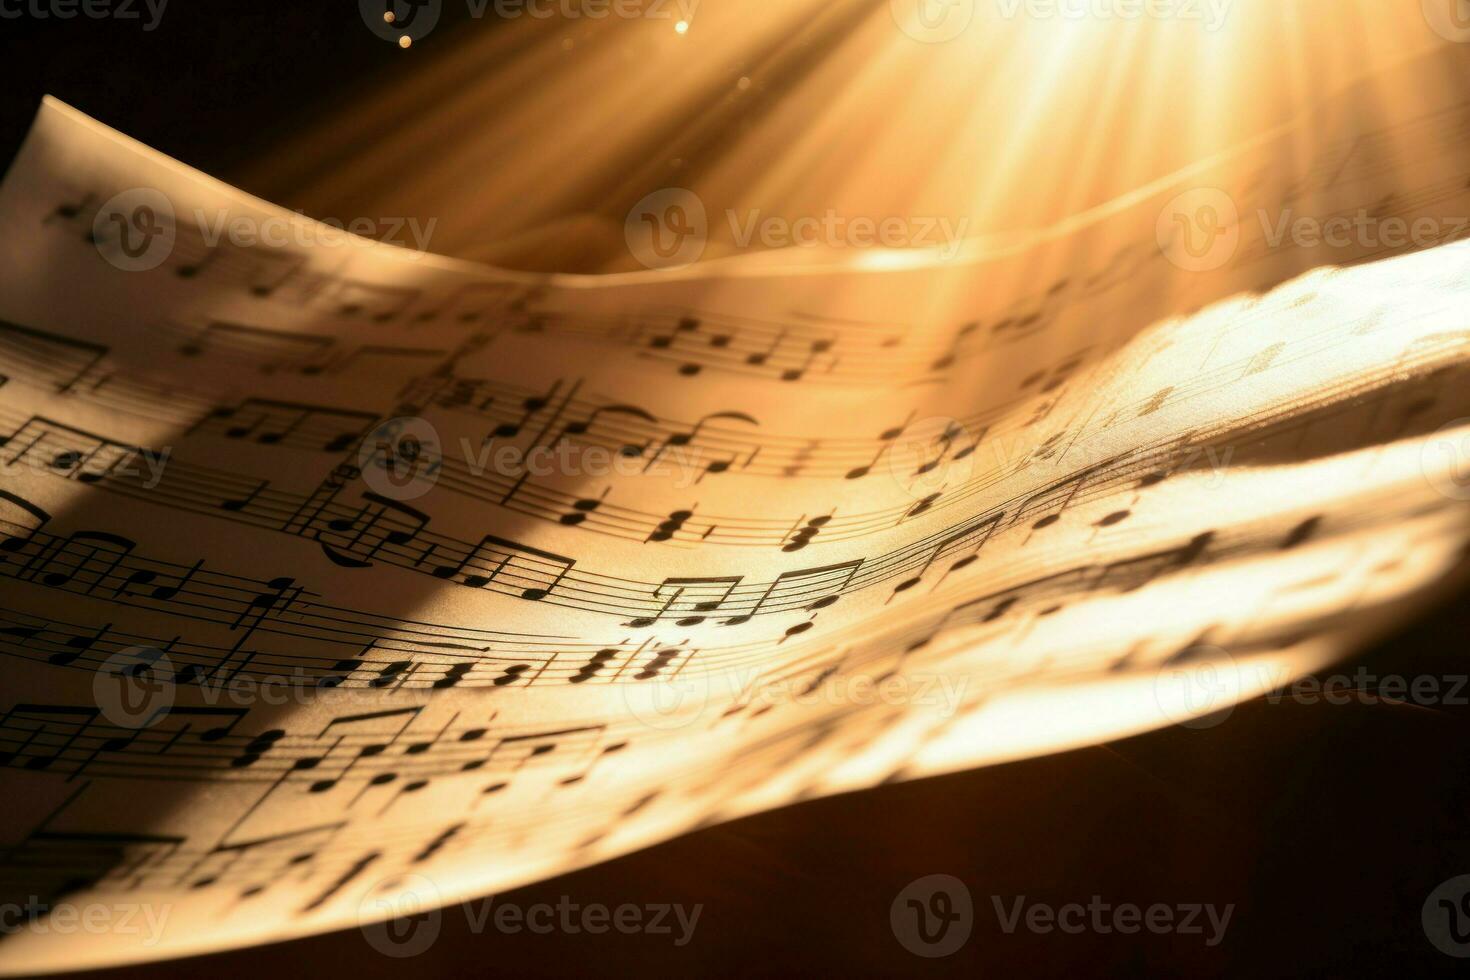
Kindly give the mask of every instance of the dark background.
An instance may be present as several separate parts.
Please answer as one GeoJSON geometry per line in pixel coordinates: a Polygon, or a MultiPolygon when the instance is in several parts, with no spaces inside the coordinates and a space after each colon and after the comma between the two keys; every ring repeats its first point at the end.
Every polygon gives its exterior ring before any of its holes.
{"type": "MultiPolygon", "coordinates": [[[[1470,967],[1433,949],[1420,927],[1420,906],[1438,882],[1470,871],[1470,710],[1462,705],[1307,705],[1287,700],[1245,704],[1217,728],[1168,730],[1089,750],[811,802],[700,832],[615,861],[502,896],[496,901],[704,905],[692,943],[678,949],[670,936],[474,934],[464,913],[447,909],[440,939],[426,954],[405,961],[384,957],[354,931],[188,961],[113,971],[114,977],[404,976],[859,973],[863,974],[1311,976],[1432,975],[1470,967]],[[991,906],[990,895],[1050,902],[1235,904],[1223,944],[1207,949],[1201,936],[1003,934],[991,906]],[[900,947],[889,926],[889,905],[906,883],[935,872],[964,879],[977,906],[975,931],[963,950],[943,960],[921,960],[900,947]]],[[[434,53],[429,42],[402,53],[368,33],[352,0],[281,3],[172,0],[157,31],[144,33],[140,21],[0,19],[0,163],[17,149],[42,94],[48,93],[174,157],[226,180],[287,136],[434,53]]],[[[1463,651],[1470,619],[1463,597],[1341,668],[1440,678],[1444,690],[1467,671],[1463,651]]],[[[463,6],[450,3],[439,31],[463,16],[463,6]]],[[[489,19],[463,29],[495,30],[489,19]]]]}
{"type": "MultiPolygon", "coordinates": [[[[141,19],[0,19],[0,63],[5,93],[0,102],[0,157],[8,163],[22,140],[42,96],[49,94],[158,150],[227,181],[242,164],[267,152],[288,133],[299,133],[315,119],[356,98],[373,83],[381,83],[413,69],[413,59],[433,55],[429,43],[412,52],[401,52],[372,35],[361,22],[356,0],[317,0],[307,3],[265,3],[228,0],[171,0],[154,32],[143,31],[148,16],[142,0],[134,0],[141,19]]],[[[445,35],[465,13],[465,4],[448,3],[438,32],[445,35]]],[[[474,29],[495,29],[489,18],[474,23],[474,29]]],[[[12,8],[31,0],[6,0],[12,8]]]]}

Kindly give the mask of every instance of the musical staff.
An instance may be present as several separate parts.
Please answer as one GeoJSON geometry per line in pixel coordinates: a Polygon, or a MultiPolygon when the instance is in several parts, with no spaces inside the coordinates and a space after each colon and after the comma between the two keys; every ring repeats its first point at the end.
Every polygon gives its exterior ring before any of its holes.
{"type": "MultiPolygon", "coordinates": [[[[206,239],[189,216],[231,213],[310,225],[147,151],[52,101],[38,121],[48,153],[25,149],[0,188],[0,233],[49,263],[0,294],[0,669],[0,782],[23,807],[0,827],[0,892],[119,897],[178,908],[181,924],[148,956],[224,947],[357,924],[364,904],[407,873],[431,878],[450,902],[571,869],[761,806],[1097,741],[1173,721],[1166,680],[1206,659],[1248,698],[1393,622],[1463,562],[1469,532],[1455,447],[1470,411],[1470,342],[1453,233],[1416,247],[1351,249],[1329,264],[1308,246],[1272,247],[1247,226],[1230,261],[1201,274],[1171,263],[1161,207],[1207,174],[1247,207],[1311,204],[1315,217],[1414,218],[1470,205],[1462,171],[1470,130],[1462,97],[1369,126],[1352,112],[1296,174],[1270,168],[1283,133],[1049,228],[974,244],[950,262],[838,263],[795,273],[777,261],[601,279],[503,272],[343,237],[277,248],[206,239]],[[124,243],[92,231],[108,200],[151,181],[175,203],[174,247],[159,266],[123,276],[110,262],[124,243]],[[1412,162],[1385,151],[1404,137],[1436,147],[1412,162]]],[[[89,938],[22,966],[86,965],[89,938]]]]}

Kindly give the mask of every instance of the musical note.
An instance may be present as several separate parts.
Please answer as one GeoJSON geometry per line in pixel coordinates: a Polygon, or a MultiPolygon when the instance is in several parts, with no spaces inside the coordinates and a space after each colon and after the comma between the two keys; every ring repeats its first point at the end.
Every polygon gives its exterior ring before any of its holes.
{"type": "Polygon", "coordinates": [[[69,637],[65,642],[63,650],[49,656],[48,662],[56,666],[69,666],[86,654],[111,630],[113,624],[107,623],[98,628],[93,635],[69,637]]]}
{"type": "Polygon", "coordinates": [[[1295,146],[1317,215],[1463,214],[1470,132],[1461,92],[1407,120],[1315,112],[1310,140],[1292,126],[1056,224],[970,242],[944,263],[916,252],[802,268],[798,255],[604,278],[509,272],[374,245],[250,249],[198,237],[190,211],[310,222],[195,175],[52,103],[0,190],[0,230],[17,258],[1,298],[0,357],[0,651],[12,697],[0,707],[0,783],[13,808],[0,874],[43,900],[167,905],[179,918],[146,950],[116,931],[0,944],[0,970],[30,975],[357,927],[428,879],[451,901],[555,875],[754,808],[1055,750],[1060,711],[1068,744],[1105,741],[1171,722],[1159,668],[1191,666],[1206,646],[1294,675],[1416,605],[1462,560],[1467,536],[1459,445],[1470,409],[1462,275],[1440,248],[1351,248],[1321,270],[1322,249],[1267,248],[1252,234],[1223,268],[1187,274],[1158,248],[1168,202],[1202,181],[1228,188],[1243,213],[1279,210],[1277,156],[1295,146]],[[146,181],[180,206],[173,249],[157,272],[122,276],[86,237],[102,203],[146,181]],[[386,420],[410,418],[436,433],[442,453],[414,452],[382,437],[386,420]],[[161,695],[124,722],[110,694],[144,688],[161,695]],[[1411,132],[1442,152],[1384,154],[1411,132]],[[569,463],[543,472],[515,462],[547,450],[569,463]]]}
{"type": "Polygon", "coordinates": [[[513,438],[521,434],[541,412],[545,410],[554,402],[561,387],[561,382],[557,382],[543,395],[525,398],[519,406],[520,416],[516,421],[499,424],[486,438],[486,442],[498,438],[513,438]]]}
{"type": "Polygon", "coordinates": [[[128,556],[137,545],[133,540],[109,532],[78,531],[62,539],[57,539],[27,569],[22,577],[38,579],[48,586],[80,585],[85,594],[107,584],[124,558],[128,556]]]}
{"type": "Polygon", "coordinates": [[[1015,511],[1011,522],[1017,526],[1025,525],[1034,530],[1046,529],[1059,522],[1083,488],[1108,469],[1108,464],[1100,464],[1058,481],[1028,496],[1015,511]]]}
{"type": "Polygon", "coordinates": [[[350,411],[251,397],[237,405],[217,408],[195,426],[195,431],[213,431],[231,440],[249,440],[264,445],[283,445],[317,449],[326,452],[343,452],[361,439],[376,420],[374,413],[350,411]]]}
{"type": "Polygon", "coordinates": [[[0,319],[0,356],[40,378],[56,386],[59,393],[65,393],[73,389],[97,369],[109,352],[107,345],[67,337],[0,319]]]}
{"type": "Polygon", "coordinates": [[[410,287],[387,286],[375,283],[344,279],[333,281],[330,288],[319,295],[322,301],[339,316],[350,317],[362,316],[380,323],[386,323],[398,318],[421,297],[423,291],[410,287]]]}
{"type": "Polygon", "coordinates": [[[523,288],[503,283],[473,283],[459,288],[431,308],[418,314],[417,321],[424,322],[445,319],[467,324],[481,322],[490,317],[510,310],[516,299],[524,293],[523,288]]]}
{"type": "Polygon", "coordinates": [[[640,628],[653,625],[663,618],[678,616],[677,626],[694,626],[703,623],[707,618],[704,614],[717,612],[722,608],[742,580],[740,576],[669,578],[654,591],[654,598],[663,601],[655,615],[631,620],[626,625],[640,628]]]}
{"type": "Polygon", "coordinates": [[[555,591],[575,563],[573,559],[513,542],[494,535],[487,535],[457,563],[434,567],[431,572],[439,578],[454,581],[458,576],[458,584],[473,588],[482,588],[492,583],[501,583],[519,591],[522,598],[534,601],[544,599],[555,591]]]}
{"type": "Polygon", "coordinates": [[[774,612],[795,609],[818,610],[833,605],[864,563],[860,559],[831,565],[786,572],[778,576],[755,602],[748,612],[724,621],[727,626],[743,625],[770,606],[774,612]]]}
{"type": "Polygon", "coordinates": [[[178,347],[178,353],[188,357],[202,357],[215,353],[251,361],[262,374],[272,374],[286,367],[309,371],[318,370],[317,361],[331,351],[335,342],[329,336],[263,329],[232,323],[215,321],[208,324],[178,347]]]}
{"type": "MultiPolygon", "coordinates": [[[[329,559],[339,566],[350,568],[368,568],[384,548],[401,548],[413,544],[430,522],[430,515],[399,501],[393,500],[371,491],[362,493],[364,503],[353,515],[330,518],[324,526],[314,529],[314,536],[329,559]]],[[[416,565],[426,561],[436,547],[430,543],[414,561],[416,565]]]]}
{"type": "Polygon", "coordinates": [[[1005,512],[997,512],[972,523],[942,538],[936,543],[917,574],[898,583],[892,591],[895,595],[917,586],[935,563],[943,558],[964,551],[969,552],[950,565],[940,582],[950,574],[967,567],[977,561],[982,550],[1006,517],[1005,512]]]}
{"type": "Polygon", "coordinates": [[[0,562],[14,561],[7,556],[20,553],[30,544],[35,534],[51,521],[51,515],[31,501],[13,493],[0,488],[0,531],[5,534],[0,540],[0,562]]]}

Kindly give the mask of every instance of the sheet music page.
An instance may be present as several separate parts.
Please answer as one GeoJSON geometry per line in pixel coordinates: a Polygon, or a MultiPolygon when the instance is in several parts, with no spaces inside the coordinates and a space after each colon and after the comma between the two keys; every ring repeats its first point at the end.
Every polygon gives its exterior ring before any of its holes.
{"type": "Polygon", "coordinates": [[[1401,621],[1459,572],[1468,534],[1461,456],[1470,431],[1464,232],[1332,254],[1274,244],[1253,214],[1293,201],[1311,215],[1470,213],[1464,170],[1470,109],[1435,86],[1388,131],[1341,128],[1294,186],[1280,187],[1271,164],[1292,127],[1056,227],[943,255],[905,252],[799,263],[780,253],[607,277],[514,274],[360,239],[236,191],[49,99],[0,190],[0,606],[3,895],[7,901],[148,903],[159,919],[133,933],[14,932],[0,941],[0,972],[26,974],[192,954],[374,923],[576,869],[712,823],[799,800],[1091,744],[1171,724],[1197,724],[1325,664],[1401,621]],[[1400,160],[1394,132],[1433,129],[1439,152],[1400,160]]]}

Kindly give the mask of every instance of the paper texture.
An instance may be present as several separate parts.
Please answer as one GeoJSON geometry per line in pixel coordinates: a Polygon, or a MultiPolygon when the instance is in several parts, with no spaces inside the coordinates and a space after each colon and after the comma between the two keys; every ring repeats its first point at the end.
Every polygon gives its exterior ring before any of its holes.
{"type": "Polygon", "coordinates": [[[1189,220],[1168,235],[1170,201],[1220,190],[1208,165],[1047,232],[969,247],[955,257],[878,254],[845,265],[787,264],[781,255],[604,279],[510,274],[347,237],[206,178],[50,101],[0,190],[0,767],[4,798],[0,900],[36,908],[0,942],[0,971],[21,974],[185,955],[370,923],[561,873],[720,820],[814,796],[1049,752],[1209,716],[1325,663],[1404,618],[1459,567],[1468,527],[1458,464],[1470,433],[1464,245],[1338,251],[1330,268],[1309,248],[1269,244],[1252,211],[1289,201],[1310,215],[1470,213],[1463,173],[1470,120],[1465,104],[1423,105],[1393,127],[1433,129],[1436,152],[1395,160],[1388,131],[1326,143],[1303,181],[1277,186],[1271,138],[1239,151],[1230,172],[1259,160],[1259,182],[1225,189],[1239,210],[1231,259],[1215,269],[1189,220]],[[130,917],[98,931],[45,926],[65,905],[130,917]]]}

